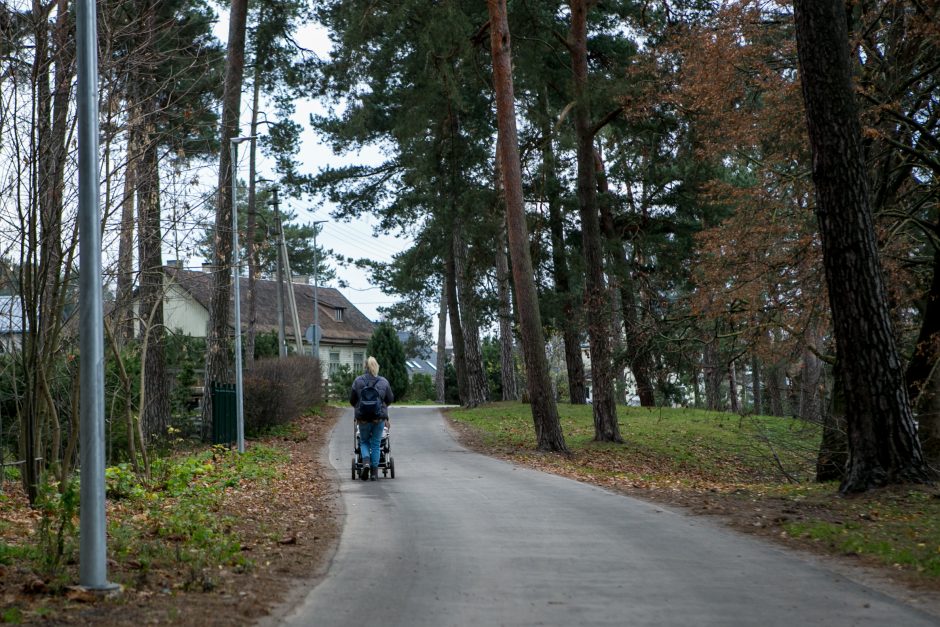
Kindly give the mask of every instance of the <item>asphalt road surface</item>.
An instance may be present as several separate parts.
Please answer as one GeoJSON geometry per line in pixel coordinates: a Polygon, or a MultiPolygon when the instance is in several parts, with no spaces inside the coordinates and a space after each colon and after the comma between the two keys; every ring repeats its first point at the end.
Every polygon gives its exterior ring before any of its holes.
{"type": "Polygon", "coordinates": [[[325,578],[283,619],[282,624],[315,626],[432,627],[476,625],[760,626],[845,625],[900,626],[939,625],[940,620],[827,569],[821,563],[717,526],[715,522],[616,494],[567,479],[522,468],[470,452],[455,443],[437,409],[392,407],[391,444],[397,478],[365,482],[351,479],[352,413],[342,418],[330,441],[330,457],[340,476],[346,517],[342,538],[325,578]]]}

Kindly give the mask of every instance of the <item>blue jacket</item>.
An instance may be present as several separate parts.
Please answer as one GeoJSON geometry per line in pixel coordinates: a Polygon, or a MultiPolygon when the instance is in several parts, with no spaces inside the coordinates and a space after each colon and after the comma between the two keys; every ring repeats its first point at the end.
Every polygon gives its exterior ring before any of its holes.
{"type": "Polygon", "coordinates": [[[383,402],[380,411],[380,418],[388,418],[387,407],[394,402],[394,396],[389,383],[387,379],[381,376],[374,376],[367,373],[356,378],[352,386],[350,396],[350,404],[354,407],[356,407],[355,418],[359,419],[360,417],[357,405],[359,401],[359,391],[363,389],[367,383],[375,382],[374,387],[381,397],[383,402]]]}

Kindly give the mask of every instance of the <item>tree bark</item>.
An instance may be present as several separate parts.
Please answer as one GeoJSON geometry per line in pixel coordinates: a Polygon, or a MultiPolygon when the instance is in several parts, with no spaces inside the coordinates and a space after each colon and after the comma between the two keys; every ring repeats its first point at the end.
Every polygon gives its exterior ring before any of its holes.
{"type": "MultiPolygon", "coordinates": [[[[601,202],[600,206],[601,210],[601,226],[611,251],[612,274],[617,277],[619,285],[620,307],[626,340],[626,348],[627,362],[634,377],[641,407],[655,407],[655,394],[652,379],[653,367],[646,336],[642,329],[638,312],[635,285],[621,236],[616,231],[612,212],[608,203],[601,202]]],[[[605,195],[609,194],[604,165],[599,151],[594,150],[598,181],[598,191],[605,195]]]]}
{"type": "Polygon", "coordinates": [[[506,200],[508,236],[526,375],[527,388],[531,404],[534,426],[539,450],[568,452],[566,446],[552,390],[531,259],[525,218],[520,159],[518,151],[513,84],[511,69],[511,46],[505,0],[486,0],[490,17],[491,45],[499,137],[498,146],[506,200]]]}
{"type": "Polygon", "coordinates": [[[842,0],[794,0],[799,67],[813,162],[813,176],[817,199],[816,209],[838,356],[843,372],[849,452],[848,470],[839,490],[844,493],[858,492],[893,483],[928,480],[936,474],[927,466],[918,438],[889,315],[882,271],[880,266],[872,218],[858,112],[852,83],[845,7],[842,0]]]}
{"type": "Polygon", "coordinates": [[[202,405],[203,411],[202,436],[206,439],[210,433],[212,416],[212,383],[231,380],[233,370],[229,348],[229,306],[231,295],[232,235],[231,227],[233,210],[231,188],[234,164],[231,163],[231,140],[237,136],[244,65],[244,58],[247,12],[247,0],[231,0],[225,78],[224,82],[218,186],[218,201],[215,223],[212,288],[209,311],[209,326],[206,347],[205,386],[202,405]]]}
{"type": "Polygon", "coordinates": [[[461,221],[454,221],[455,228],[453,236],[455,271],[464,343],[464,355],[466,367],[467,389],[468,394],[463,404],[467,407],[476,407],[488,401],[488,385],[483,366],[477,317],[476,299],[467,262],[467,246],[462,234],[461,221]]]}
{"type": "Polygon", "coordinates": [[[774,416],[781,417],[787,414],[787,408],[784,401],[786,397],[786,383],[782,366],[779,364],[775,364],[766,368],[764,375],[766,383],[766,394],[769,402],[770,414],[774,416]]]}
{"type": "Polygon", "coordinates": [[[759,358],[755,355],[751,355],[752,386],[753,406],[753,413],[759,415],[763,415],[763,399],[761,383],[761,373],[759,358]]]}
{"type": "Polygon", "coordinates": [[[542,94],[544,110],[542,129],[543,138],[542,159],[543,174],[549,215],[549,224],[552,246],[552,268],[555,290],[561,299],[561,318],[558,322],[562,334],[570,403],[577,405],[587,404],[584,363],[581,354],[581,342],[578,330],[580,317],[575,306],[576,295],[572,293],[565,240],[561,201],[561,187],[557,178],[551,126],[547,109],[547,98],[542,94]]]}
{"type": "Polygon", "coordinates": [[[711,411],[723,411],[723,404],[721,398],[721,389],[722,369],[719,363],[718,349],[716,345],[716,339],[705,346],[703,353],[703,371],[705,387],[706,408],[711,411]]]}
{"type": "Polygon", "coordinates": [[[823,370],[821,361],[814,350],[818,351],[820,347],[820,337],[817,329],[811,324],[805,332],[805,339],[806,345],[803,350],[803,354],[800,384],[800,416],[802,420],[818,424],[822,424],[822,396],[820,389],[823,370]]]}
{"type": "Polygon", "coordinates": [[[436,398],[438,403],[444,403],[446,400],[446,382],[445,373],[447,361],[446,350],[447,298],[447,281],[445,276],[442,282],[438,322],[437,354],[436,359],[435,382],[436,398]]]}
{"type": "MultiPolygon", "coordinates": [[[[500,226],[498,239],[496,247],[496,273],[497,277],[499,305],[498,310],[499,322],[502,401],[518,400],[519,396],[518,389],[514,355],[514,341],[512,327],[512,307],[509,283],[510,275],[506,246],[507,237],[506,230],[505,214],[500,215],[500,226]]],[[[504,206],[504,192],[500,206],[504,206]]],[[[498,185],[502,188],[501,181],[497,181],[498,185]]]]}
{"type": "Polygon", "coordinates": [[[740,410],[735,362],[732,360],[728,365],[727,371],[729,386],[729,392],[730,410],[732,413],[739,414],[740,410]]]}
{"type": "Polygon", "coordinates": [[[143,333],[147,335],[146,350],[142,357],[143,365],[143,383],[146,387],[147,405],[139,408],[145,441],[151,441],[155,435],[164,433],[169,423],[169,390],[165,360],[165,335],[163,315],[163,287],[162,241],[158,152],[154,120],[156,113],[156,101],[152,98],[147,98],[142,101],[143,122],[140,135],[141,149],[136,178],[139,184],[138,203],[140,286],[139,299],[143,333]]]}
{"type": "Polygon", "coordinates": [[[454,363],[458,387],[459,404],[463,405],[467,403],[469,398],[468,383],[466,371],[465,345],[458,304],[454,255],[454,248],[451,234],[448,238],[447,257],[445,263],[445,288],[447,295],[447,309],[449,316],[453,349],[454,363]]]}
{"type": "Polygon", "coordinates": [[[116,302],[114,315],[115,341],[122,345],[133,338],[135,326],[132,307],[134,276],[134,254],[135,210],[138,132],[139,116],[139,107],[132,103],[128,108],[128,137],[126,153],[126,165],[124,171],[124,187],[121,205],[121,229],[119,241],[116,302]]]}
{"type": "Polygon", "coordinates": [[[599,222],[594,165],[593,135],[589,119],[587,47],[587,0],[571,0],[571,30],[569,39],[572,61],[574,108],[574,123],[577,139],[577,194],[579,200],[586,276],[585,305],[590,347],[592,378],[592,404],[596,441],[622,442],[617,419],[614,396],[609,329],[609,297],[604,279],[603,252],[599,222]]]}

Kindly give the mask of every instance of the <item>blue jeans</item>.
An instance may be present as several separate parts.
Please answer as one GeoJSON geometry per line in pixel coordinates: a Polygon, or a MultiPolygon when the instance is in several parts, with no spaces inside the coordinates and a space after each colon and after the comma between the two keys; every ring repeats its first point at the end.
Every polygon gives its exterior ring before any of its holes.
{"type": "Polygon", "coordinates": [[[370,464],[373,470],[379,466],[381,451],[381,442],[385,421],[381,420],[376,422],[359,422],[358,425],[360,440],[360,451],[363,464],[370,464]]]}

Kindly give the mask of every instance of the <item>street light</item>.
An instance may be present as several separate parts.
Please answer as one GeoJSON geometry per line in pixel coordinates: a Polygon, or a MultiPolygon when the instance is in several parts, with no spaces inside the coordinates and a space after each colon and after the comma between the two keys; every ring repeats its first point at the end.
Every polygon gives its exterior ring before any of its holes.
{"type": "MultiPolygon", "coordinates": [[[[96,4],[93,0],[79,0],[76,8],[78,174],[79,283],[80,373],[80,460],[81,464],[80,511],[79,582],[86,589],[105,592],[117,589],[117,585],[107,581],[105,470],[104,443],[104,343],[99,192],[98,175],[98,82],[96,4]]],[[[28,468],[36,462],[31,442],[26,448],[28,468]]]]}
{"type": "Polygon", "coordinates": [[[240,293],[240,264],[238,235],[236,191],[237,151],[237,145],[245,141],[254,140],[258,136],[244,136],[230,139],[232,191],[232,232],[235,332],[236,405],[236,419],[237,449],[239,453],[244,453],[245,449],[244,436],[244,425],[241,330],[240,293]]]}
{"type": "Polygon", "coordinates": [[[317,229],[317,225],[327,222],[326,220],[313,221],[314,259],[314,316],[313,345],[312,352],[314,357],[319,361],[319,355],[320,337],[318,319],[318,268],[319,264],[318,251],[316,243],[317,229]]]}

